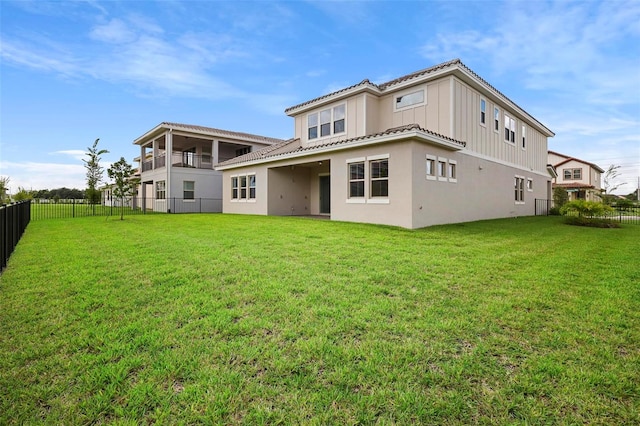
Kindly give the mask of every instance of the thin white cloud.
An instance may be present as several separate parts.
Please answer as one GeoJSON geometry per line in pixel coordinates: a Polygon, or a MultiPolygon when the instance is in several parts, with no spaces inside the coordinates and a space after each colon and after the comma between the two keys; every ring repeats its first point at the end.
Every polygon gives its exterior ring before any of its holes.
{"type": "Polygon", "coordinates": [[[79,160],[86,159],[86,152],[81,150],[59,150],[61,151],[56,151],[52,153],[55,154],[60,154],[70,156],[75,159],[79,160]]]}
{"type": "Polygon", "coordinates": [[[266,108],[265,100],[288,98],[283,94],[258,93],[237,87],[229,80],[219,78],[216,71],[220,66],[233,61],[250,63],[257,58],[251,58],[254,48],[242,40],[226,33],[186,31],[180,34],[165,34],[161,27],[147,17],[134,15],[107,21],[94,26],[87,34],[90,45],[81,49],[77,46],[64,45],[35,34],[11,38],[4,36],[0,48],[0,58],[7,63],[42,71],[56,73],[65,77],[89,77],[114,83],[128,83],[145,97],[191,97],[213,100],[234,98],[245,99],[248,104],[262,111],[282,111],[279,104],[266,108]],[[256,104],[252,102],[254,95],[261,101],[256,104]]]}
{"type": "Polygon", "coordinates": [[[15,193],[20,187],[33,190],[48,189],[64,187],[81,189],[86,186],[85,177],[85,168],[79,164],[70,164],[35,162],[3,162],[0,163],[3,174],[10,177],[10,189],[11,193],[15,193]]]}

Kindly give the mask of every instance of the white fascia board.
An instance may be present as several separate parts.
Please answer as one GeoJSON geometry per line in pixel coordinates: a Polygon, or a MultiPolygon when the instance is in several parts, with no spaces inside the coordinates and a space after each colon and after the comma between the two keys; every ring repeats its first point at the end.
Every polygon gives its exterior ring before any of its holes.
{"type": "Polygon", "coordinates": [[[133,141],[133,143],[137,145],[142,145],[144,141],[145,142],[146,142],[150,139],[163,133],[165,129],[166,130],[170,128],[169,127],[161,123],[133,141]]]}
{"type": "Polygon", "coordinates": [[[287,116],[293,117],[310,110],[318,108],[326,104],[330,104],[349,97],[362,93],[370,93],[379,96],[382,92],[370,83],[366,84],[358,85],[346,91],[339,91],[327,97],[305,104],[293,109],[286,111],[287,116]]]}
{"type": "Polygon", "coordinates": [[[278,161],[305,157],[348,149],[357,148],[389,142],[404,141],[402,140],[415,139],[427,143],[436,145],[449,150],[456,151],[463,149],[460,145],[442,138],[421,131],[413,130],[399,135],[397,134],[384,135],[368,139],[358,140],[351,142],[338,145],[332,145],[315,149],[277,155],[235,164],[214,167],[214,169],[220,171],[278,161]]]}

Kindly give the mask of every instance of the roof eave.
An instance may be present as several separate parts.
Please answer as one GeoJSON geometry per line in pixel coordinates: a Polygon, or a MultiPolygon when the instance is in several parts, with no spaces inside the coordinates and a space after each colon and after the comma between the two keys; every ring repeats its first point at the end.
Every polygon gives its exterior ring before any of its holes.
{"type": "Polygon", "coordinates": [[[283,160],[292,159],[332,152],[391,142],[396,142],[413,139],[441,147],[453,151],[458,151],[463,149],[465,145],[434,135],[418,130],[414,130],[396,134],[384,135],[366,139],[359,139],[339,145],[333,145],[321,146],[314,149],[289,152],[243,162],[213,167],[216,170],[221,171],[273,162],[283,160]]]}
{"type": "Polygon", "coordinates": [[[381,92],[374,84],[369,82],[365,83],[361,83],[343,91],[338,91],[302,104],[285,109],[285,114],[292,117],[309,110],[314,109],[327,104],[333,103],[348,97],[362,93],[368,93],[380,96],[381,92]]]}

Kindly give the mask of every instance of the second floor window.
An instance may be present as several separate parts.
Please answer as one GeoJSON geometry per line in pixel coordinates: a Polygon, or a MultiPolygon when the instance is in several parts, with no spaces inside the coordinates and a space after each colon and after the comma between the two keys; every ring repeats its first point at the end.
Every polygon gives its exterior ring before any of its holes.
{"type": "Polygon", "coordinates": [[[308,139],[310,140],[322,137],[338,134],[345,132],[346,104],[342,104],[337,106],[323,110],[318,113],[312,113],[307,116],[308,139]]]}
{"type": "Polygon", "coordinates": [[[505,141],[513,143],[515,143],[515,135],[516,123],[514,119],[509,116],[510,115],[505,114],[504,133],[505,131],[505,141]]]}
{"type": "Polygon", "coordinates": [[[565,169],[563,170],[563,174],[564,180],[578,180],[582,179],[582,169],[578,168],[574,169],[565,169]]]}
{"type": "Polygon", "coordinates": [[[486,123],[486,101],[483,99],[481,99],[480,102],[480,124],[485,125],[486,123]]]}
{"type": "Polygon", "coordinates": [[[495,132],[499,132],[499,120],[500,112],[498,108],[494,108],[494,130],[495,132]]]}

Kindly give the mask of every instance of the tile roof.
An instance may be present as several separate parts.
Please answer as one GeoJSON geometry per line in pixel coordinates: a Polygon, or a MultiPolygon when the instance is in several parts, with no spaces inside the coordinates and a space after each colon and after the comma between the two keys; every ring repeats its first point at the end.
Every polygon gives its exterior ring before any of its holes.
{"type": "Polygon", "coordinates": [[[285,113],[289,113],[300,108],[317,102],[352,90],[360,87],[364,89],[368,88],[380,94],[381,94],[397,85],[432,73],[450,68],[453,70],[458,69],[463,70],[504,101],[511,104],[529,118],[551,134],[554,135],[554,133],[501,92],[464,64],[459,58],[435,65],[380,84],[375,84],[366,79],[357,84],[348,87],[316,98],[285,109],[285,113]]]}
{"type": "Polygon", "coordinates": [[[265,136],[247,133],[231,131],[222,129],[208,127],[202,126],[178,123],[168,122],[162,122],[161,126],[163,125],[174,128],[179,128],[192,131],[204,133],[212,133],[224,135],[237,138],[250,138],[264,141],[267,143],[279,143],[283,141],[282,139],[267,137],[265,136]]]}
{"type": "Polygon", "coordinates": [[[553,187],[570,188],[576,188],[591,189],[595,189],[595,186],[587,184],[581,183],[575,182],[577,183],[560,183],[562,184],[555,183],[552,185],[553,187]]]}
{"type": "Polygon", "coordinates": [[[290,139],[279,144],[270,146],[217,164],[216,167],[222,167],[234,165],[238,165],[256,160],[269,159],[274,159],[296,153],[304,153],[313,154],[317,151],[322,151],[328,148],[334,147],[338,149],[349,146],[357,142],[363,142],[369,140],[373,141],[378,138],[390,136],[397,136],[400,138],[404,135],[416,132],[424,133],[427,136],[443,139],[453,145],[457,145],[459,149],[466,147],[466,142],[456,140],[451,138],[423,128],[416,124],[402,126],[388,129],[386,131],[358,137],[327,142],[306,147],[300,146],[300,139],[290,139]]]}
{"type": "Polygon", "coordinates": [[[605,171],[597,165],[593,163],[589,162],[576,158],[572,157],[568,157],[564,155],[556,153],[556,155],[559,155],[565,157],[565,160],[555,164],[554,165],[556,168],[571,161],[576,161],[590,166],[597,170],[601,173],[604,173],[605,171]]]}
{"type": "Polygon", "coordinates": [[[172,129],[183,130],[197,133],[227,137],[237,139],[250,139],[257,142],[271,145],[282,142],[282,139],[274,138],[248,133],[238,132],[215,128],[181,123],[167,122],[161,122],[161,123],[135,140],[134,143],[140,143],[155,134],[157,135],[156,131],[160,129],[172,129]]]}

